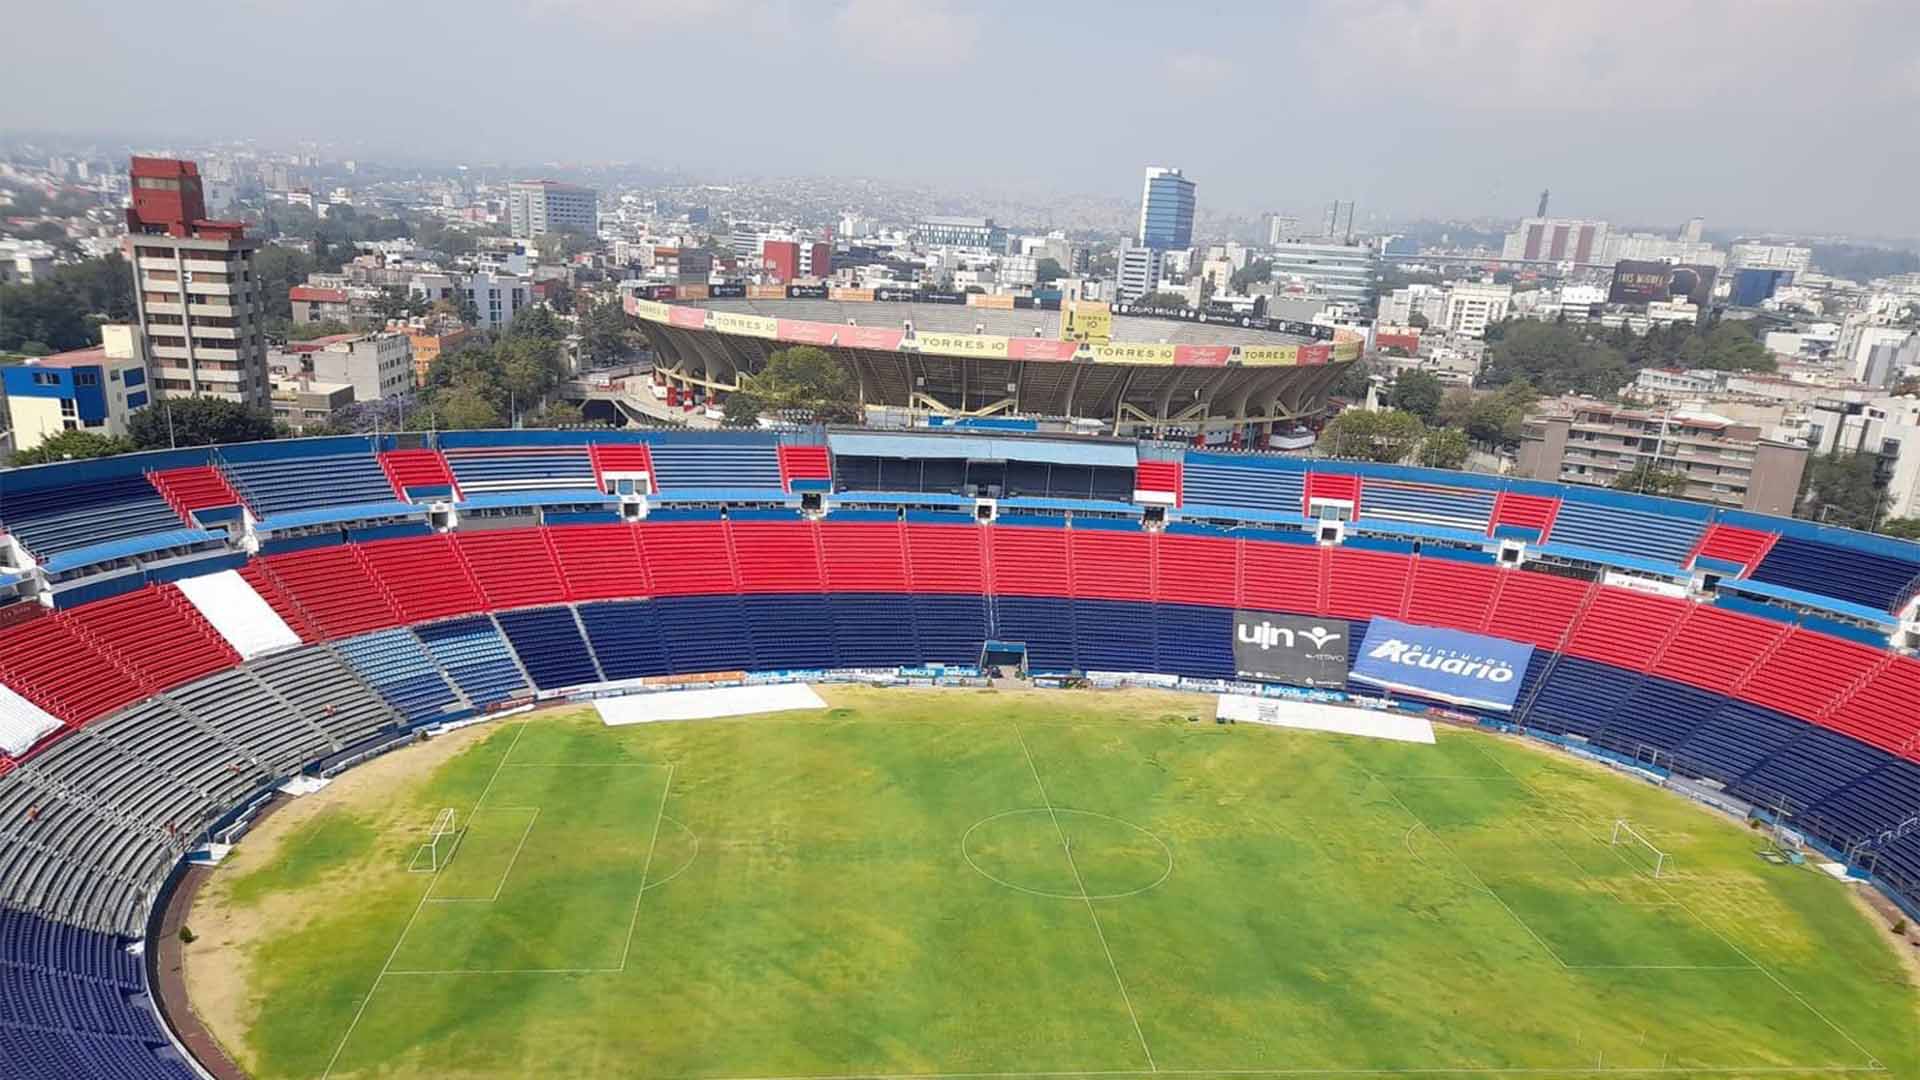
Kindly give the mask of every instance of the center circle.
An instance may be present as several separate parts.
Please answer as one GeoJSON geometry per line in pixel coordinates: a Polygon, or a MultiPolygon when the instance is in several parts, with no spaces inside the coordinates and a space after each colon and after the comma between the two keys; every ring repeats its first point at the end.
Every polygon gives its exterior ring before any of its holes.
{"type": "Polygon", "coordinates": [[[1140,894],[1161,885],[1172,874],[1174,858],[1171,847],[1153,832],[1126,820],[1087,810],[1029,808],[1004,811],[977,822],[962,835],[962,855],[974,870],[999,885],[1035,896],[1069,900],[1109,900],[1140,894]]]}

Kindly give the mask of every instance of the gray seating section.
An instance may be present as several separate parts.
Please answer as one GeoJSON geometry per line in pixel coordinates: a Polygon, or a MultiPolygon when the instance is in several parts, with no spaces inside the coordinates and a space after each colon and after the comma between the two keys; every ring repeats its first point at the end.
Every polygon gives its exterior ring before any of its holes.
{"type": "Polygon", "coordinates": [[[22,908],[42,912],[90,928],[137,936],[155,890],[178,855],[180,848],[148,830],[129,829],[122,821],[104,816],[34,779],[30,767],[11,773],[0,786],[0,820],[7,822],[0,834],[0,897],[22,908]]]}
{"type": "Polygon", "coordinates": [[[288,702],[335,743],[335,750],[402,723],[399,715],[328,646],[316,646],[281,654],[259,661],[253,666],[264,684],[288,702]]]}
{"type": "Polygon", "coordinates": [[[237,771],[279,775],[290,774],[306,761],[337,749],[324,732],[299,716],[286,701],[267,689],[249,669],[240,667],[167,694],[181,710],[196,717],[231,744],[244,756],[228,765],[237,771]]]}

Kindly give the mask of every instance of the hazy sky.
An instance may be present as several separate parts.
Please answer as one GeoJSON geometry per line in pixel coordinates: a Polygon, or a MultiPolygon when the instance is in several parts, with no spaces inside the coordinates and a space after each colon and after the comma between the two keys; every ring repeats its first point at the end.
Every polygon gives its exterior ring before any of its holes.
{"type": "Polygon", "coordinates": [[[623,160],[716,173],[873,175],[978,188],[1131,196],[1145,164],[1181,165],[1198,182],[1201,201],[1223,208],[1304,210],[1334,197],[1358,199],[1362,215],[1529,214],[1540,187],[1552,187],[1554,212],[1664,225],[1701,213],[1711,225],[1920,233],[1920,0],[1738,0],[1732,3],[1457,0],[1265,0],[1229,4],[918,0],[255,0],[156,6],[119,0],[8,4],[9,50],[0,70],[0,129],[332,140],[408,156],[474,160],[623,160]]]}

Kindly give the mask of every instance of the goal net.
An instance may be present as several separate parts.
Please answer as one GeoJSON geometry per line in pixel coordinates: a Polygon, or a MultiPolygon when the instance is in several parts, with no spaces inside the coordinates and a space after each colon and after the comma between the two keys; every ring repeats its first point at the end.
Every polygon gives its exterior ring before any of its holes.
{"type": "Polygon", "coordinates": [[[446,807],[439,812],[429,832],[429,837],[418,849],[409,866],[409,871],[415,873],[434,873],[443,868],[450,859],[458,839],[455,810],[446,807]]]}
{"type": "Polygon", "coordinates": [[[1626,819],[1616,819],[1613,829],[1611,843],[1616,849],[1625,848],[1636,862],[1641,863],[1654,878],[1660,878],[1669,868],[1670,856],[1633,827],[1626,819]]]}

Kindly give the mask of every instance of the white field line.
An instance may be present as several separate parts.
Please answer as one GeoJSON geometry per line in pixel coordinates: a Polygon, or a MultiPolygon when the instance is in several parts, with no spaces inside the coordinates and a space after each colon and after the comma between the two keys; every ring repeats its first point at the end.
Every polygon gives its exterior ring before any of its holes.
{"type": "Polygon", "coordinates": [[[675,766],[670,763],[645,862],[639,888],[637,892],[624,945],[617,970],[624,971],[627,966],[641,904],[647,889],[647,881],[657,844],[661,822],[665,819],[664,811],[670,795],[675,766]]]}
{"type": "MultiPolygon", "coordinates": [[[[434,884],[438,879],[440,871],[436,869],[428,888],[423,893],[372,985],[354,1015],[321,1076],[321,1080],[330,1076],[352,1034],[365,1013],[380,985],[390,970],[408,934],[425,906],[434,884]]],[[[487,784],[469,812],[469,818],[482,805],[494,786],[504,766],[523,735],[530,721],[523,720],[507,750],[491,775],[487,784]]]]}
{"type": "MultiPolygon", "coordinates": [[[[491,895],[487,897],[444,897],[430,896],[430,903],[496,903],[501,893],[541,811],[541,807],[501,807],[495,809],[506,810],[531,810],[532,814],[523,830],[523,834],[500,877],[491,895]]],[[[438,879],[437,875],[433,885],[437,889],[438,879]]],[[[452,854],[446,862],[452,863],[452,854]]],[[[473,826],[470,817],[469,830],[473,826]]]]}
{"type": "MultiPolygon", "coordinates": [[[[1760,972],[1866,1058],[1868,1068],[1877,1069],[1882,1067],[1877,1057],[1849,1033],[1828,1017],[1803,996],[1697,912],[1672,891],[1669,885],[1657,878],[1651,878],[1656,887],[1692,918],[1760,972]]],[[[1480,752],[1509,774],[1543,804],[1548,801],[1544,794],[1516,774],[1482,745],[1477,745],[1480,752]]],[[[1632,866],[1631,862],[1611,844],[1605,844],[1607,848],[1618,858],[1632,866]]],[[[1598,844],[1601,840],[1590,832],[1589,836],[1598,844]]]]}
{"type": "Polygon", "coordinates": [[[812,1074],[715,1078],[711,1080],[1014,1080],[1018,1078],[1075,1080],[1079,1078],[1177,1076],[1233,1076],[1264,1077],[1465,1075],[1470,1076],[1545,1076],[1549,1077],[1631,1075],[1728,1075],[1732,1076],[1884,1073],[1883,1066],[1812,1066],[1692,1067],[1670,1066],[1649,1067],[1576,1065],[1565,1067],[1306,1068],[1241,1068],[1207,1069],[1047,1071],[812,1074]]]}
{"type": "Polygon", "coordinates": [[[1015,731],[1045,805],[1053,822],[1083,901],[1086,906],[1135,1030],[1151,1072],[1159,1072],[1138,1019],[1125,984],[1118,970],[1097,914],[1097,910],[1087,891],[1074,859],[1063,828],[1047,794],[1033,758],[1019,727],[1015,722],[1015,731]]]}

